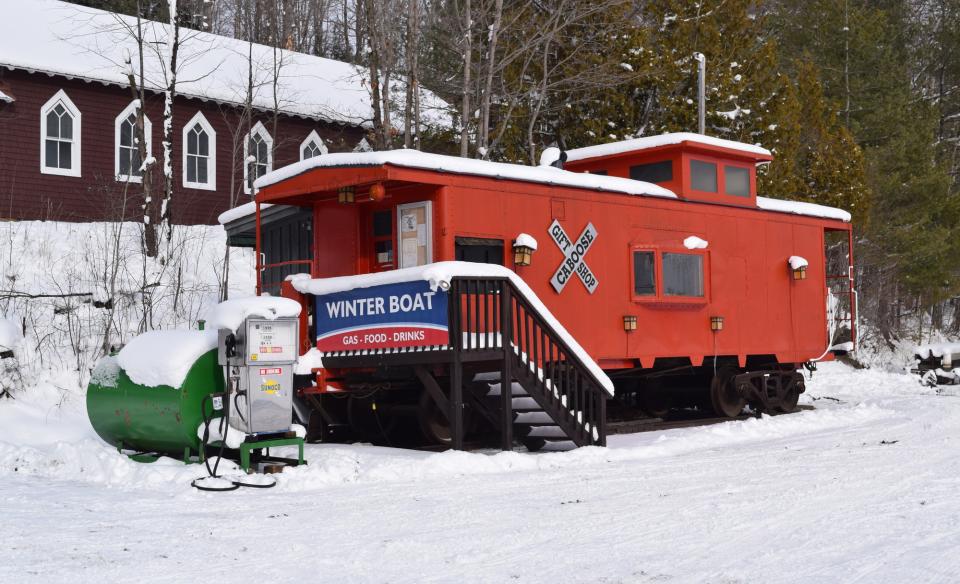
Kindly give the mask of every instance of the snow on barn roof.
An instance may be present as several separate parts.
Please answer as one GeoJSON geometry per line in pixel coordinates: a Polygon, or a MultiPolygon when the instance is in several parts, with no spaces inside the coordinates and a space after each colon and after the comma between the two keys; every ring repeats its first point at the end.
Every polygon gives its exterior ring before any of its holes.
{"type": "MultiPolygon", "coordinates": [[[[0,0],[0,66],[123,86],[128,86],[125,61],[130,54],[135,68],[139,69],[135,18],[53,0],[0,0]]],[[[277,49],[276,54],[280,69],[278,88],[280,113],[354,125],[368,125],[372,116],[370,94],[364,81],[365,71],[343,62],[277,49]]],[[[247,89],[249,44],[243,41],[182,28],[177,89],[179,95],[234,105],[245,103],[247,89]]],[[[166,85],[162,57],[166,50],[169,27],[162,23],[144,21],[144,37],[147,41],[144,70],[145,84],[150,90],[159,91],[166,85]]],[[[272,111],[274,107],[272,81],[275,49],[253,44],[254,108],[272,111]]],[[[422,92],[422,110],[427,124],[450,125],[443,111],[448,105],[427,90],[422,92]]]]}
{"type": "Polygon", "coordinates": [[[567,151],[567,160],[571,162],[600,157],[621,154],[639,150],[650,149],[662,146],[679,144],[683,142],[690,142],[740,151],[748,154],[769,157],[773,156],[770,151],[759,146],[687,132],[678,132],[602,144],[575,149],[567,151]]]}
{"type": "Polygon", "coordinates": [[[671,198],[677,198],[672,191],[651,183],[624,178],[572,172],[549,166],[529,166],[426,153],[414,150],[394,150],[388,151],[357,153],[341,153],[322,155],[289,165],[260,177],[255,183],[256,188],[263,188],[316,168],[378,166],[387,165],[449,173],[481,176],[509,180],[514,180],[627,194],[671,198]]]}
{"type": "Polygon", "coordinates": [[[0,102],[11,103],[15,101],[13,97],[2,91],[0,91],[0,102]]]}

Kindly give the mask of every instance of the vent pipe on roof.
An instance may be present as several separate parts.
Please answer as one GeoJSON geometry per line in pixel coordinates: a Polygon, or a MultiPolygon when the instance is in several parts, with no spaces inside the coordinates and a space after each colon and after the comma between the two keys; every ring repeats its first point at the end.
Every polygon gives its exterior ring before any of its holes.
{"type": "Polygon", "coordinates": [[[698,131],[701,135],[705,135],[705,55],[698,52],[693,55],[698,64],[698,131]]]}

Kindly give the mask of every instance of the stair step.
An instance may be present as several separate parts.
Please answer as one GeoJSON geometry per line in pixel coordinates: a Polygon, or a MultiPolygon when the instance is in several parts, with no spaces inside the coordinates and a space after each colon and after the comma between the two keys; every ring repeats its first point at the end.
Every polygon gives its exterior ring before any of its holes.
{"type": "Polygon", "coordinates": [[[560,426],[552,425],[546,425],[542,426],[532,426],[526,437],[551,438],[568,439],[567,435],[560,426]]]}
{"type": "MultiPolygon", "coordinates": [[[[530,394],[517,382],[513,382],[511,389],[511,396],[527,396],[530,394]]],[[[499,397],[502,392],[502,383],[490,383],[490,391],[485,395],[493,397],[499,397]]]]}
{"type": "Polygon", "coordinates": [[[524,412],[518,414],[514,420],[515,424],[554,424],[555,422],[548,413],[542,411],[524,412]]]}
{"type": "Polygon", "coordinates": [[[538,403],[531,397],[514,397],[512,400],[512,409],[522,411],[524,410],[531,411],[529,410],[542,411],[542,410],[538,403]]]}

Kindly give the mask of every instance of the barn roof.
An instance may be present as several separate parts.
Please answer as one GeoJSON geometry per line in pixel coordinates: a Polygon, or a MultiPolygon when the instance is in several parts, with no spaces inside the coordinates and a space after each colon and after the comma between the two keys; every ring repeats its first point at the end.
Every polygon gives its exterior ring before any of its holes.
{"type": "MultiPolygon", "coordinates": [[[[370,95],[364,80],[365,71],[347,63],[273,48],[182,28],[177,91],[180,95],[232,105],[245,104],[248,73],[248,50],[252,49],[254,86],[253,105],[259,109],[272,111],[274,107],[272,76],[275,55],[280,66],[278,111],[285,114],[352,125],[368,125],[372,117],[370,95]]],[[[125,57],[132,54],[135,68],[139,73],[137,43],[131,33],[136,30],[136,18],[53,0],[0,0],[0,66],[127,87],[125,57]]],[[[144,21],[144,36],[148,42],[144,67],[147,88],[159,92],[166,84],[162,65],[169,27],[162,23],[144,21]]],[[[445,111],[447,104],[428,91],[422,91],[422,110],[427,124],[449,126],[445,111]]]]}

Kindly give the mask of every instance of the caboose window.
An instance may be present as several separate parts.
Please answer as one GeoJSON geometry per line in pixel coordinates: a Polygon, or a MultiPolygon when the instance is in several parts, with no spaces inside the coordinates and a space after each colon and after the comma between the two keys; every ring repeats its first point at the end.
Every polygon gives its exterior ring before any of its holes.
{"type": "Polygon", "coordinates": [[[750,196],[750,181],[749,170],[745,168],[725,165],[724,169],[725,181],[725,192],[730,195],[745,197],[750,196]]]}
{"type": "Polygon", "coordinates": [[[670,253],[664,252],[662,256],[663,284],[663,292],[665,296],[704,297],[704,279],[703,256],[698,254],[670,253]]]}
{"type": "Polygon", "coordinates": [[[654,296],[656,292],[655,267],[655,254],[651,251],[637,251],[633,253],[634,269],[634,293],[638,296],[654,296]]]}
{"type": "Polygon", "coordinates": [[[630,179],[637,180],[653,183],[667,182],[673,180],[672,167],[672,160],[663,161],[638,165],[630,167],[630,179]]]}
{"type": "Polygon", "coordinates": [[[698,160],[691,160],[690,164],[691,176],[691,187],[693,190],[716,193],[718,189],[717,170],[717,164],[698,160]]]}

